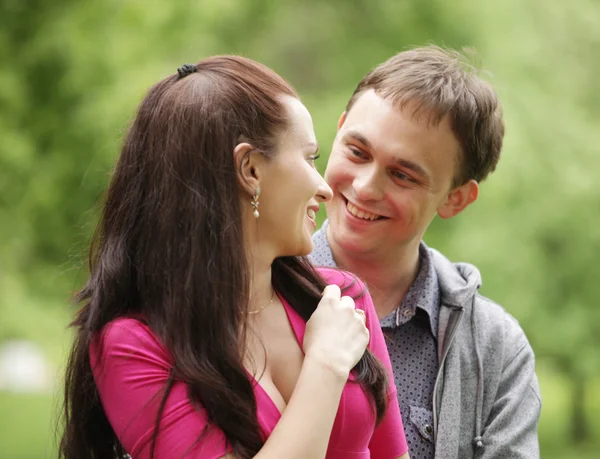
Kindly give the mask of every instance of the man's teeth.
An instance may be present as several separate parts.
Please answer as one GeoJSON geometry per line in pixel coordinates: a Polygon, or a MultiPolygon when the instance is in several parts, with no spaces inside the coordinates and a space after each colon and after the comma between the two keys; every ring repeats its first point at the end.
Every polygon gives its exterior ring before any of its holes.
{"type": "Polygon", "coordinates": [[[307,215],[310,219],[314,220],[316,216],[316,212],[312,209],[308,209],[307,211],[307,215]]]}
{"type": "Polygon", "coordinates": [[[347,204],[347,208],[350,213],[355,216],[359,218],[372,221],[378,218],[379,218],[379,216],[375,214],[370,213],[360,210],[353,205],[349,202],[347,204]]]}

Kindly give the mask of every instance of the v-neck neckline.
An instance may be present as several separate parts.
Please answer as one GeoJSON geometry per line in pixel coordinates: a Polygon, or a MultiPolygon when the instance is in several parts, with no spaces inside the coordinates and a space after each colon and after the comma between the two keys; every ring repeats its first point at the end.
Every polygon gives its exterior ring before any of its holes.
{"type": "MultiPolygon", "coordinates": [[[[267,419],[260,410],[266,408],[262,406],[258,407],[259,401],[257,396],[257,415],[262,428],[265,432],[266,436],[270,435],[283,414],[278,407],[269,394],[251,372],[245,369],[255,391],[255,396],[260,393],[261,399],[265,400],[268,407],[268,413],[265,413],[267,419]]],[[[288,321],[291,327],[298,345],[304,355],[304,351],[302,345],[306,327],[306,323],[301,316],[297,313],[280,293],[275,291],[282,304],[288,321]]]]}

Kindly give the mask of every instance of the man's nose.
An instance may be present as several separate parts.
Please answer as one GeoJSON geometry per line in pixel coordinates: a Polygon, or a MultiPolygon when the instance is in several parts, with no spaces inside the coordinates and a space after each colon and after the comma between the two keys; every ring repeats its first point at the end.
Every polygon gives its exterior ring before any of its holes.
{"type": "Polygon", "coordinates": [[[357,198],[361,201],[366,201],[381,200],[383,197],[383,184],[378,170],[374,167],[370,167],[358,172],[353,181],[353,187],[357,198]]]}

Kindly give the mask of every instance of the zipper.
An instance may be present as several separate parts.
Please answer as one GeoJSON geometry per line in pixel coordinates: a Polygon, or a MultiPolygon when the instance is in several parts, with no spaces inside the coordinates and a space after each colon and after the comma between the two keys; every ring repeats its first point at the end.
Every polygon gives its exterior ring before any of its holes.
{"type": "Polygon", "coordinates": [[[449,324],[449,332],[446,336],[445,342],[443,344],[444,348],[442,358],[439,364],[438,373],[436,377],[433,394],[433,427],[434,445],[436,445],[437,441],[438,422],[437,417],[438,416],[437,409],[437,395],[439,387],[440,377],[442,373],[447,355],[454,339],[457,329],[463,318],[464,308],[459,306],[445,306],[451,308],[453,312],[450,318],[450,322],[454,316],[458,318],[449,324]]]}

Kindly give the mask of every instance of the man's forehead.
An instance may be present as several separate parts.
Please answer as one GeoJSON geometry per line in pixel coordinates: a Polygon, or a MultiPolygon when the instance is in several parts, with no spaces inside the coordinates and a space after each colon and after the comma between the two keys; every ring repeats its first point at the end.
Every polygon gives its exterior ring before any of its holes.
{"type": "Polygon", "coordinates": [[[414,123],[421,124],[430,127],[435,127],[449,117],[449,111],[442,108],[432,106],[425,101],[417,98],[413,95],[409,94],[396,94],[395,97],[389,96],[385,96],[377,92],[373,88],[369,88],[358,95],[354,103],[347,113],[347,118],[357,119],[364,118],[372,119],[374,117],[380,120],[389,116],[400,115],[405,119],[411,119],[414,123]]]}
{"type": "Polygon", "coordinates": [[[398,109],[392,105],[390,101],[385,100],[376,95],[365,94],[364,103],[360,100],[352,107],[340,129],[340,136],[343,141],[358,141],[367,148],[385,151],[390,150],[390,152],[400,149],[408,143],[427,143],[431,127],[427,124],[414,121],[410,113],[398,109]]]}

